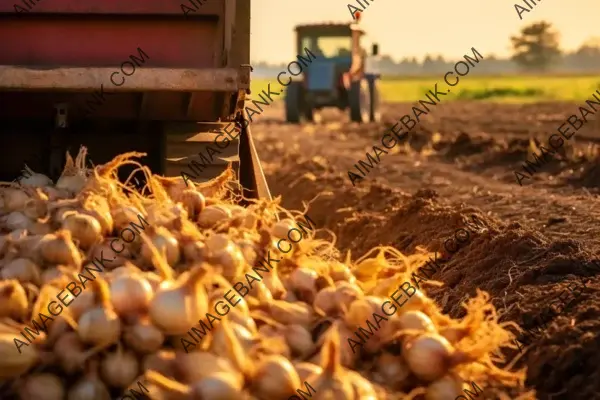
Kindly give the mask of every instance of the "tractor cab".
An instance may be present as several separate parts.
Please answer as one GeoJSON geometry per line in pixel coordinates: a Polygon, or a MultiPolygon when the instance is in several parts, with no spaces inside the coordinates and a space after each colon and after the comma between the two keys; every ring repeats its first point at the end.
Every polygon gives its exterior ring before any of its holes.
{"type": "MultiPolygon", "coordinates": [[[[364,41],[365,32],[359,28],[357,22],[351,23],[335,23],[302,25],[296,27],[297,41],[297,54],[305,54],[307,49],[316,57],[299,78],[288,86],[286,97],[286,118],[288,122],[297,123],[302,119],[313,122],[313,111],[326,107],[336,107],[343,110],[349,108],[352,121],[359,122],[377,121],[380,117],[378,110],[379,100],[377,88],[377,80],[379,76],[366,70],[368,53],[361,45],[361,40],[364,41]]],[[[378,54],[378,46],[374,43],[371,52],[374,57],[378,54]]]]}

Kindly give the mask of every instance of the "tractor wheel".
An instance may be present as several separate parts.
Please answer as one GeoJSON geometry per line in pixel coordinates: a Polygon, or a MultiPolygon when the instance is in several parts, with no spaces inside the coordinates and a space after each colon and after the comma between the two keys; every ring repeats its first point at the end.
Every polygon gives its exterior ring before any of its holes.
{"type": "Polygon", "coordinates": [[[369,82],[370,104],[370,119],[369,117],[370,122],[381,122],[380,102],[379,81],[375,79],[371,79],[369,82]]]}
{"type": "Polygon", "coordinates": [[[301,114],[302,94],[302,87],[300,82],[291,82],[291,84],[286,88],[285,103],[286,121],[289,123],[299,123],[301,114]]]}
{"type": "Polygon", "coordinates": [[[367,81],[363,79],[359,81],[353,81],[349,93],[350,118],[352,122],[365,123],[369,121],[370,111],[370,103],[369,86],[367,81]]]}
{"type": "Polygon", "coordinates": [[[314,109],[311,107],[305,104],[304,106],[304,110],[303,115],[307,122],[314,122],[314,109]]]}

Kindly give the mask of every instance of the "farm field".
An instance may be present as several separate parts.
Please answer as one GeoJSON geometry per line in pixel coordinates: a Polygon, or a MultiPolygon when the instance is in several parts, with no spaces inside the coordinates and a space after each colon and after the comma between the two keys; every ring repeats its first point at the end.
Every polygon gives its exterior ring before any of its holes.
{"type": "MultiPolygon", "coordinates": [[[[525,345],[503,352],[504,366],[514,359],[517,367],[527,367],[526,386],[536,390],[536,399],[597,399],[600,387],[597,357],[600,347],[600,277],[595,266],[600,263],[600,214],[598,204],[600,189],[600,160],[599,155],[600,121],[596,120],[581,129],[571,141],[565,143],[565,151],[560,160],[550,163],[519,185],[514,174],[531,154],[530,139],[547,144],[548,137],[576,108],[572,102],[547,102],[536,104],[498,104],[494,102],[459,101],[440,104],[405,141],[383,155],[353,187],[348,174],[373,146],[381,146],[380,139],[385,129],[411,110],[409,103],[384,104],[382,122],[358,125],[337,111],[327,112],[321,124],[290,125],[285,123],[282,104],[274,104],[253,124],[253,130],[273,195],[281,195],[285,208],[302,209],[309,203],[308,212],[318,225],[330,229],[341,254],[351,251],[353,257],[360,257],[376,245],[391,246],[408,255],[418,253],[422,249],[444,253],[443,242],[475,215],[484,220],[487,228],[480,231],[433,276],[445,285],[425,290],[445,312],[456,318],[464,316],[463,301],[476,295],[478,289],[488,292],[502,322],[517,324],[523,331],[525,345]],[[569,305],[556,307],[555,299],[568,293],[568,287],[581,287],[581,296],[568,298],[569,305]],[[548,313],[554,315],[544,327],[535,322],[548,313]]],[[[569,80],[553,83],[539,79],[548,87],[569,87],[569,80]]],[[[395,87],[410,87],[416,82],[394,81],[395,87]]]]}
{"type": "MultiPolygon", "coordinates": [[[[492,77],[472,76],[464,76],[457,86],[458,92],[448,96],[447,100],[482,100],[506,103],[529,103],[543,101],[574,101],[579,102],[600,87],[600,73],[596,76],[543,76],[539,77],[527,76],[496,76],[492,77]]],[[[420,100],[437,82],[443,81],[443,75],[427,77],[383,77],[381,83],[381,90],[384,101],[389,102],[411,102],[420,100]]],[[[281,86],[274,76],[271,80],[261,79],[252,79],[251,87],[252,93],[258,93],[270,83],[272,90],[279,90],[281,86]]]]}

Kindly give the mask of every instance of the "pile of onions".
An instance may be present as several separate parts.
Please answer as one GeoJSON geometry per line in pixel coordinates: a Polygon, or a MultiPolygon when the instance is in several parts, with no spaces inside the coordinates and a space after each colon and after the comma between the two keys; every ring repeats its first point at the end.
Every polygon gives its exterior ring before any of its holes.
{"type": "Polygon", "coordinates": [[[289,254],[282,254],[274,244],[297,226],[294,216],[274,202],[259,201],[242,208],[233,201],[230,169],[210,183],[186,186],[181,179],[154,176],[134,159],[144,154],[127,153],[91,170],[85,168],[85,148],[74,159],[70,158],[56,186],[44,176],[29,170],[21,185],[0,187],[0,380],[7,382],[0,387],[1,398],[84,399],[114,399],[145,386],[151,398],[238,400],[244,397],[261,400],[282,399],[311,391],[316,398],[352,400],[420,397],[430,400],[454,400],[472,382],[485,389],[493,380],[496,390],[523,390],[524,372],[504,371],[494,364],[498,350],[509,343],[513,336],[497,321],[495,310],[483,291],[465,303],[467,314],[461,321],[448,318],[420,289],[401,307],[389,297],[426,261],[422,254],[406,256],[392,248],[379,248],[377,256],[366,256],[356,262],[340,260],[330,244],[307,233],[289,254]],[[133,165],[148,178],[144,192],[116,180],[116,170],[123,165],[133,165]],[[43,314],[50,318],[47,332],[30,340],[19,333],[43,314]],[[99,257],[104,257],[104,270],[97,272],[99,257]],[[265,273],[267,254],[275,260],[265,273]],[[150,224],[140,228],[140,216],[150,224]],[[14,339],[24,342],[17,350],[14,339]]]}

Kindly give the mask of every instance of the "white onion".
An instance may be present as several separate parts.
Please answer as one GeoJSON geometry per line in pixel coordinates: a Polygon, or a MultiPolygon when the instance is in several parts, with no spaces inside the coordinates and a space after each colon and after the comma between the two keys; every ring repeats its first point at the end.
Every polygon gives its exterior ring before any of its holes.
{"type": "Polygon", "coordinates": [[[437,380],[433,382],[429,385],[425,394],[425,400],[455,400],[460,396],[464,394],[461,392],[462,386],[458,378],[452,375],[448,374],[437,380]]]}
{"type": "Polygon", "coordinates": [[[207,295],[201,281],[204,275],[204,271],[197,267],[188,274],[184,274],[178,281],[163,281],[156,292],[149,306],[149,315],[154,325],[158,327],[165,333],[172,335],[180,335],[184,334],[195,324],[201,319],[206,317],[207,307],[207,295]]]}
{"type": "Polygon", "coordinates": [[[401,329],[406,330],[416,330],[426,332],[436,332],[435,327],[433,323],[429,317],[424,313],[420,311],[409,311],[402,314],[398,317],[398,322],[401,329]]]}
{"type": "Polygon", "coordinates": [[[3,224],[7,229],[12,231],[19,229],[30,229],[33,225],[33,221],[21,212],[19,211],[14,211],[3,218],[3,224]]]}
{"type": "Polygon", "coordinates": [[[8,213],[14,211],[19,211],[23,210],[27,202],[31,198],[23,190],[15,188],[3,188],[0,192],[0,199],[2,199],[2,208],[5,213],[8,213]]]}
{"type": "Polygon", "coordinates": [[[65,190],[73,194],[81,192],[87,182],[87,178],[82,174],[75,174],[77,175],[65,176],[61,176],[58,180],[56,184],[56,188],[59,189],[65,190]]]}
{"type": "Polygon", "coordinates": [[[53,185],[53,181],[44,174],[32,172],[31,170],[32,174],[20,180],[20,184],[28,186],[41,187],[49,186],[53,185]]]}
{"type": "Polygon", "coordinates": [[[204,208],[200,213],[197,220],[199,226],[203,228],[211,228],[223,221],[227,220],[231,218],[231,214],[230,210],[222,206],[218,205],[209,205],[204,208]]]}
{"type": "Polygon", "coordinates": [[[122,273],[115,278],[110,284],[111,300],[115,310],[120,316],[128,316],[146,311],[152,298],[153,292],[151,285],[141,274],[136,274],[122,273]]]}
{"type": "Polygon", "coordinates": [[[447,373],[454,350],[452,346],[444,337],[437,334],[430,333],[426,333],[407,342],[405,349],[406,353],[405,358],[409,367],[414,374],[422,380],[431,381],[437,380],[447,373]]]}

